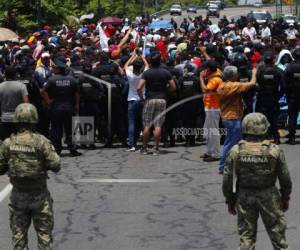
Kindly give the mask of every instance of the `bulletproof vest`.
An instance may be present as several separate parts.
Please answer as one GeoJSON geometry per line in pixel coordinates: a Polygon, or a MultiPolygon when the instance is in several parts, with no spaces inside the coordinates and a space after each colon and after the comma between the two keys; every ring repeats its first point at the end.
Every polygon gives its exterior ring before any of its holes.
{"type": "Polygon", "coordinates": [[[277,97],[279,93],[278,79],[278,75],[277,71],[275,67],[265,67],[259,74],[257,78],[257,82],[259,87],[258,91],[258,95],[268,97],[277,98],[277,97]]]}
{"type": "Polygon", "coordinates": [[[189,73],[185,76],[184,76],[179,79],[180,93],[180,98],[185,98],[190,97],[199,93],[201,91],[197,90],[199,91],[196,90],[200,88],[199,84],[197,87],[197,82],[194,75],[189,73]]]}
{"type": "MultiPolygon", "coordinates": [[[[239,81],[243,83],[249,82],[251,78],[251,74],[248,68],[239,68],[239,81]]],[[[255,90],[256,89],[252,88],[246,92],[242,95],[244,100],[244,101],[251,102],[252,102],[253,97],[255,94],[255,90]]],[[[245,106],[247,106],[246,103],[245,106]]]]}
{"type": "Polygon", "coordinates": [[[242,188],[257,189],[267,188],[275,185],[276,179],[276,167],[277,159],[279,156],[279,150],[276,150],[276,148],[272,147],[270,141],[256,142],[248,142],[243,140],[238,143],[239,149],[238,156],[235,163],[236,168],[236,172],[238,183],[238,187],[242,188]]]}
{"type": "Polygon", "coordinates": [[[10,166],[9,171],[9,176],[12,178],[22,179],[25,178],[40,180],[46,177],[46,172],[43,168],[43,164],[44,164],[42,156],[39,148],[36,142],[38,136],[28,131],[28,132],[19,133],[10,137],[9,150],[10,155],[9,166],[10,166]]]}
{"type": "Polygon", "coordinates": [[[290,75],[291,82],[287,83],[288,85],[288,92],[300,95],[300,63],[292,63],[291,62],[290,67],[291,70],[289,71],[290,75]]]}
{"type": "Polygon", "coordinates": [[[101,75],[100,79],[101,79],[110,83],[111,83],[111,88],[112,100],[113,102],[117,102],[121,100],[122,98],[122,86],[120,77],[116,76],[118,75],[114,75],[108,74],[110,75],[101,75]]]}
{"type": "Polygon", "coordinates": [[[251,75],[249,73],[248,69],[241,68],[237,71],[239,71],[239,81],[242,82],[249,82],[249,81],[251,77],[251,75]]]}
{"type": "Polygon", "coordinates": [[[89,79],[83,78],[81,81],[81,99],[83,99],[85,101],[98,101],[100,97],[100,89],[96,88],[90,81],[89,79]]]}
{"type": "Polygon", "coordinates": [[[30,102],[31,103],[35,105],[37,109],[40,109],[42,106],[42,98],[40,92],[40,88],[38,82],[34,79],[33,79],[30,81],[25,83],[25,84],[27,88],[28,93],[30,102]]]}

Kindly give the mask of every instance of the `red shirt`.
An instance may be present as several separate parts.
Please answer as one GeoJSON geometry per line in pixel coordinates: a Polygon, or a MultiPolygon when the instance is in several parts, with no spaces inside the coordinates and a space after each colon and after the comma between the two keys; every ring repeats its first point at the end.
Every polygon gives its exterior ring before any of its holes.
{"type": "Polygon", "coordinates": [[[251,61],[253,66],[255,66],[259,61],[261,57],[261,54],[259,52],[255,51],[251,57],[251,61]]]}
{"type": "Polygon", "coordinates": [[[168,57],[168,55],[166,51],[167,51],[167,48],[164,42],[164,41],[161,40],[157,42],[156,47],[160,51],[162,58],[163,62],[164,60],[165,62],[168,57]]]}

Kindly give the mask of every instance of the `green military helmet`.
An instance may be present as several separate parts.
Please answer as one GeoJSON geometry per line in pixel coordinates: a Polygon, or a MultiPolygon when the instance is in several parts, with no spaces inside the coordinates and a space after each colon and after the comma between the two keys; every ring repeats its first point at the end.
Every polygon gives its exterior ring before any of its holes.
{"type": "Polygon", "coordinates": [[[29,103],[22,103],[16,107],[14,115],[14,122],[19,123],[24,123],[37,124],[38,122],[38,115],[37,110],[35,106],[29,103]]]}
{"type": "Polygon", "coordinates": [[[270,124],[267,119],[266,116],[261,113],[251,113],[247,115],[246,115],[243,120],[242,123],[242,132],[243,134],[254,135],[265,135],[268,131],[270,124]]]}

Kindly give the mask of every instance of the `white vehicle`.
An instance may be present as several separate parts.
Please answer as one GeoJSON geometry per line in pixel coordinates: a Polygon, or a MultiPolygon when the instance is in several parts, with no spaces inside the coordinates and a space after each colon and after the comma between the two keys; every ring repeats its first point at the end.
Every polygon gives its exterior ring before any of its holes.
{"type": "Polygon", "coordinates": [[[170,14],[172,15],[176,14],[178,15],[182,15],[182,9],[181,5],[177,4],[175,4],[171,6],[170,10],[170,14]]]}
{"type": "Polygon", "coordinates": [[[212,4],[217,5],[219,9],[224,9],[224,2],[221,0],[210,0],[207,4],[207,6],[212,4]]]}
{"type": "Polygon", "coordinates": [[[289,25],[290,24],[298,25],[299,19],[295,16],[291,14],[286,14],[282,17],[284,22],[285,23],[289,25]]]}
{"type": "Polygon", "coordinates": [[[262,7],[262,3],[260,2],[255,2],[253,5],[253,6],[258,8],[262,7]]]}
{"type": "Polygon", "coordinates": [[[207,3],[206,7],[207,5],[207,9],[214,8],[220,9],[219,8],[219,6],[217,4],[209,2],[210,3],[207,3]]]}

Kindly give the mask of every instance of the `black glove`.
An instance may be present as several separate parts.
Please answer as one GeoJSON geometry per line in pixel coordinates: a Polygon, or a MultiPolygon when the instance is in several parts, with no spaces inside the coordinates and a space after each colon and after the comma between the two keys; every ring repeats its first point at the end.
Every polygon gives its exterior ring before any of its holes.
{"type": "Polygon", "coordinates": [[[232,215],[236,215],[237,214],[235,206],[236,205],[228,204],[228,212],[232,215]]]}
{"type": "Polygon", "coordinates": [[[5,166],[0,172],[0,176],[3,175],[5,175],[6,174],[8,170],[8,166],[5,166]]]}
{"type": "Polygon", "coordinates": [[[289,208],[289,199],[282,199],[282,208],[283,212],[286,212],[289,208]]]}

